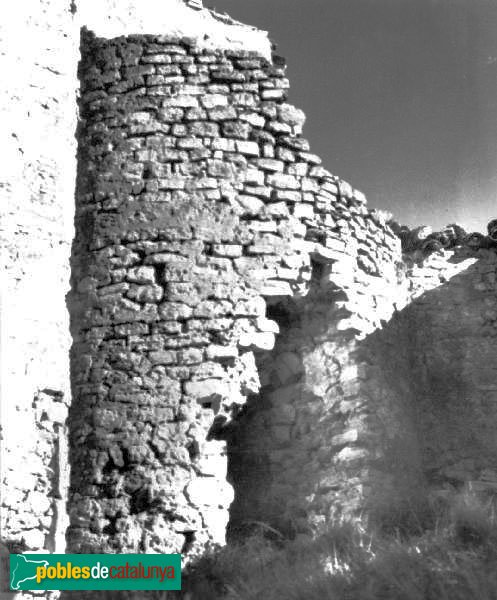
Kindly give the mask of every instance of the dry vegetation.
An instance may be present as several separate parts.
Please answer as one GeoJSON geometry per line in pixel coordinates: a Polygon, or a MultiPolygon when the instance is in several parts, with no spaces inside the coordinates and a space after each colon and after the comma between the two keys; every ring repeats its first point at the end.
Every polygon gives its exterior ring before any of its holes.
{"type": "Polygon", "coordinates": [[[492,503],[484,503],[467,491],[453,499],[450,506],[432,513],[430,529],[425,529],[426,517],[411,519],[411,531],[399,528],[393,533],[392,523],[388,522],[382,533],[366,534],[350,524],[338,524],[316,539],[268,540],[262,531],[239,545],[213,550],[198,560],[186,576],[184,597],[190,600],[497,600],[497,521],[492,503]]]}

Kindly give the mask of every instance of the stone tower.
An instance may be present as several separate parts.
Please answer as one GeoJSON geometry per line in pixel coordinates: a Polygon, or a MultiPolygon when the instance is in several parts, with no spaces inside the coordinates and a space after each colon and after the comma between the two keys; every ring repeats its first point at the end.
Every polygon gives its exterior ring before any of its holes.
{"type": "Polygon", "coordinates": [[[234,494],[226,481],[226,439],[232,459],[229,477],[237,495],[231,509],[231,531],[257,518],[294,533],[311,531],[327,520],[362,510],[372,489],[369,481],[373,471],[376,484],[382,479],[381,454],[401,424],[385,424],[395,394],[370,365],[366,348],[360,353],[356,342],[390,318],[399,294],[395,261],[400,241],[378,216],[366,209],[364,196],[325,170],[302,136],[303,113],[286,102],[289,86],[282,60],[242,49],[210,49],[189,38],[166,35],[145,35],[107,40],[86,33],[82,39],[81,88],[76,219],[71,291],[73,405],[70,420],[72,477],[69,544],[74,551],[184,551],[223,539],[234,494]],[[376,403],[385,414],[380,422],[374,406],[363,397],[377,379],[376,403]],[[375,470],[371,468],[370,444],[375,446],[375,470]]]}

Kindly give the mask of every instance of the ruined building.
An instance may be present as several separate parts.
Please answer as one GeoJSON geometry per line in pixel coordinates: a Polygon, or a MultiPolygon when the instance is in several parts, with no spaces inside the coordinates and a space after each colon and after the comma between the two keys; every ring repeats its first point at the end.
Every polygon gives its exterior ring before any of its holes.
{"type": "Polygon", "coordinates": [[[421,241],[367,205],[364,195],[326,169],[303,135],[304,113],[290,104],[284,61],[273,53],[266,34],[209,11],[198,2],[142,0],[98,3],[32,0],[15,9],[3,37],[5,68],[14,75],[0,102],[8,117],[1,138],[10,161],[3,180],[2,252],[4,256],[1,539],[3,551],[36,550],[83,552],[199,552],[209,543],[240,535],[255,522],[264,522],[289,535],[314,533],[336,517],[374,519],[398,507],[446,496],[467,483],[484,494],[497,491],[496,245],[487,235],[467,237],[456,227],[421,241]]]}

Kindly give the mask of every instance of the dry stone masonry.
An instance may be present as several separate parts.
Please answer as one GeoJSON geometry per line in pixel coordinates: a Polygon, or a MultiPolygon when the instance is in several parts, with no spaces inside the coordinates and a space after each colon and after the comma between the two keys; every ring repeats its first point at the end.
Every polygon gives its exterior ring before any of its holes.
{"type": "MultiPolygon", "coordinates": [[[[271,54],[266,35],[204,9],[201,2],[122,2],[116,7],[108,0],[97,19],[84,1],[63,12],[67,57],[77,55],[75,31],[86,22],[80,41],[77,176],[70,293],[66,296],[72,340],[69,394],[69,327],[60,284],[69,273],[68,243],[73,231],[56,229],[57,213],[73,205],[68,178],[61,189],[38,187],[10,218],[15,227],[5,229],[13,323],[21,324],[27,315],[14,309],[33,301],[28,274],[41,270],[54,245],[64,249],[53,264],[56,317],[41,331],[42,313],[36,312],[35,326],[19,337],[18,348],[38,366],[17,400],[14,389],[22,380],[23,363],[9,362],[10,429],[2,421],[2,549],[60,549],[66,522],[68,552],[182,552],[190,556],[265,524],[289,535],[313,535],[335,519],[379,520],[409,512],[414,504],[445,500],[465,484],[485,495],[497,492],[497,380],[494,339],[497,329],[495,220],[486,234],[469,234],[455,224],[436,234],[427,228],[407,229],[367,206],[364,195],[325,169],[302,134],[305,114],[288,103],[289,86],[283,58],[271,54]],[[15,442],[15,426],[31,431],[32,445],[15,442]],[[44,241],[28,262],[29,249],[37,239],[44,241]],[[159,32],[149,15],[164,16],[159,32]],[[30,244],[19,241],[28,223],[30,244]],[[44,347],[44,340],[63,340],[44,347]],[[41,202],[50,197],[49,210],[41,202]]],[[[59,117],[55,123],[37,120],[43,130],[60,134],[60,161],[71,154],[75,124],[59,117]]],[[[33,166],[41,181],[59,182],[68,174],[56,163],[47,170],[33,166]]],[[[63,89],[76,89],[76,60],[67,75],[63,89]]],[[[10,178],[6,187],[19,190],[19,179],[10,178]]]]}
{"type": "Polygon", "coordinates": [[[448,226],[444,231],[433,233],[427,228],[415,230],[405,237],[420,241],[408,244],[409,249],[404,255],[411,301],[398,318],[409,352],[409,361],[412,378],[413,403],[424,472],[436,496],[446,498],[463,485],[469,485],[477,492],[495,494],[497,487],[496,437],[494,427],[496,412],[495,324],[497,257],[497,244],[495,238],[495,220],[488,224],[488,235],[473,233],[467,234],[458,226],[448,226]]]}
{"type": "Polygon", "coordinates": [[[225,18],[216,18],[207,10],[193,11],[180,0],[100,0],[27,0],[11,5],[0,25],[0,60],[5,82],[1,94],[1,136],[3,166],[0,178],[2,196],[1,249],[3,262],[1,312],[2,379],[0,408],[1,416],[1,490],[0,541],[2,594],[6,581],[4,556],[14,550],[65,550],[67,479],[67,437],[65,433],[64,408],[70,401],[69,352],[71,341],[65,295],[69,287],[71,241],[73,237],[76,128],[80,26],[85,24],[105,35],[118,35],[128,28],[132,31],[168,30],[185,31],[202,38],[202,44],[213,47],[257,47],[263,55],[269,53],[269,43],[264,33],[225,18]]]}
{"type": "Polygon", "coordinates": [[[71,416],[71,463],[78,464],[71,483],[69,546],[78,551],[183,551],[223,540],[232,491],[227,487],[224,439],[228,439],[235,494],[231,528],[250,520],[274,521],[291,532],[307,532],[340,515],[357,513],[381,479],[388,490],[391,468],[384,455],[397,437],[409,445],[395,391],[378,370],[373,354],[357,342],[388,321],[401,298],[398,291],[400,243],[381,214],[367,211],[364,196],[325,170],[301,134],[305,115],[286,101],[288,86],[282,59],[274,57],[272,63],[253,51],[208,51],[186,38],[147,35],[105,40],[85,33],[82,41],[79,164],[71,297],[73,401],[71,416]],[[279,334],[277,350],[270,353],[279,334]]]}

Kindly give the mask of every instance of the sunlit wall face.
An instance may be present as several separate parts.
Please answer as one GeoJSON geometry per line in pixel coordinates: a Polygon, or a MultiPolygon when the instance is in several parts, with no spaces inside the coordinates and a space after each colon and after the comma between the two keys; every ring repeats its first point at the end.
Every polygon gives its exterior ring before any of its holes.
{"type": "Polygon", "coordinates": [[[492,0],[331,0],[215,0],[216,9],[227,11],[236,18],[270,31],[280,53],[288,58],[290,76],[293,82],[290,100],[305,110],[308,117],[306,134],[328,168],[346,179],[352,180],[367,194],[370,205],[390,210],[399,221],[412,225],[426,223],[438,227],[457,221],[470,230],[483,230],[495,213],[494,200],[497,194],[497,4],[492,0]]]}

